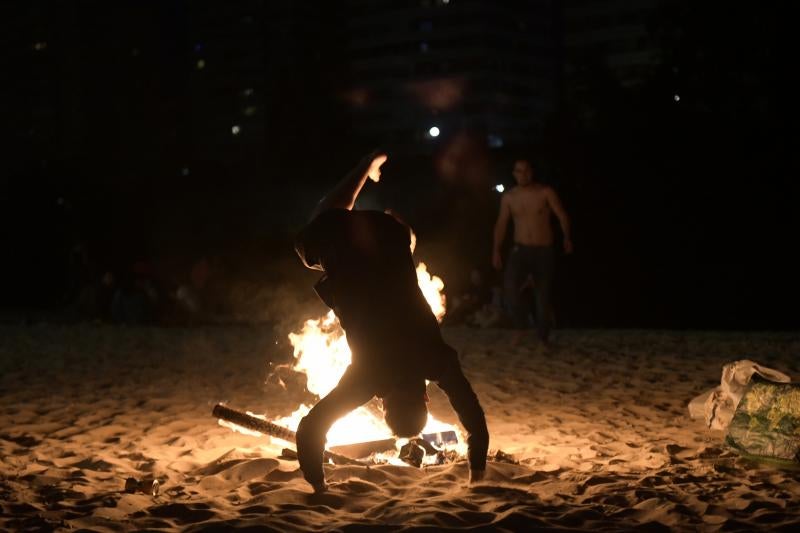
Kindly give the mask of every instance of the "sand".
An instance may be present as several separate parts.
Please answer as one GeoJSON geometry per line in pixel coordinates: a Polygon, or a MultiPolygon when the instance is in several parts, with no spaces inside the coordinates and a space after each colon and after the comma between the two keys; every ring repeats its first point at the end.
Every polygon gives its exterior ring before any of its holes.
{"type": "MultiPolygon", "coordinates": [[[[534,344],[511,348],[506,331],[445,328],[445,336],[462,354],[463,365],[486,410],[492,449],[512,454],[520,464],[490,461],[485,482],[468,487],[465,461],[423,469],[388,465],[374,467],[326,466],[331,492],[315,497],[293,461],[278,459],[280,448],[266,439],[238,434],[219,426],[209,413],[216,402],[273,416],[285,415],[307,397],[291,382],[287,393],[266,379],[270,361],[285,355],[286,343],[266,327],[159,328],[40,324],[0,326],[0,528],[8,530],[210,530],[257,529],[262,531],[479,528],[525,532],[537,528],[588,530],[717,530],[792,529],[800,526],[800,473],[748,462],[725,448],[722,435],[689,418],[686,402],[719,382],[722,364],[746,357],[799,378],[800,343],[796,334],[626,331],[558,331],[555,350],[546,352],[534,344]],[[159,495],[123,492],[127,477],[160,479],[159,495]]],[[[431,409],[439,419],[456,422],[443,394],[431,390],[431,409]]]]}

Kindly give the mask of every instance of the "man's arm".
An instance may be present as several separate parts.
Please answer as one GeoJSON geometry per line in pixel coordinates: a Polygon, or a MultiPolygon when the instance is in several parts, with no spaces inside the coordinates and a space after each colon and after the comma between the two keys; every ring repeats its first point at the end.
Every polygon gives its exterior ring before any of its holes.
{"type": "Polygon", "coordinates": [[[548,187],[548,193],[546,197],[552,210],[558,219],[561,226],[564,237],[564,250],[567,254],[572,253],[573,249],[571,238],[571,233],[570,220],[559,198],[554,189],[548,187]]]}
{"type": "Polygon", "coordinates": [[[489,436],[484,413],[478,399],[469,382],[463,373],[456,356],[456,360],[444,370],[441,377],[435,382],[446,394],[461,423],[467,432],[468,458],[470,469],[470,482],[479,481],[483,478],[486,467],[486,458],[489,441],[489,436]]]}
{"type": "Polygon", "coordinates": [[[501,198],[500,210],[498,216],[494,229],[494,237],[492,261],[494,268],[500,270],[502,266],[501,250],[508,224],[509,219],[511,215],[510,200],[507,192],[501,198]]]}
{"type": "Polygon", "coordinates": [[[328,209],[337,208],[351,210],[368,177],[377,182],[380,177],[380,167],[387,159],[386,154],[375,151],[362,158],[356,166],[326,195],[320,201],[312,213],[310,219],[312,220],[318,215],[328,209]]]}

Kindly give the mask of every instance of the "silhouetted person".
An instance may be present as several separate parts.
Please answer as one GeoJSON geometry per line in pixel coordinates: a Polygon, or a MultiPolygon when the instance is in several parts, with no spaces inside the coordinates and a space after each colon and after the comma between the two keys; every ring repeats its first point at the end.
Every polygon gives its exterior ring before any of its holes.
{"type": "Polygon", "coordinates": [[[448,309],[447,320],[446,324],[451,324],[466,323],[471,324],[473,315],[486,307],[491,299],[491,287],[486,283],[484,274],[477,268],[473,268],[470,272],[468,285],[462,292],[453,299],[452,307],[448,309]]]}
{"type": "Polygon", "coordinates": [[[334,310],[345,331],[353,359],[336,387],[316,404],[300,423],[297,432],[298,459],[305,478],[317,492],[326,490],[322,462],[326,434],[335,421],[376,396],[383,398],[386,425],[399,437],[413,437],[421,432],[427,420],[426,379],[436,382],[446,394],[468,434],[470,480],[482,479],[485,469],[488,435],[484,414],[477,398],[462,371],[456,351],[444,342],[435,317],[419,288],[410,248],[410,229],[395,217],[381,211],[351,210],[368,176],[377,181],[386,155],[374,153],[361,160],[317,206],[308,225],[301,230],[296,241],[296,250],[306,266],[325,273],[314,288],[323,301],[334,310]]]}
{"type": "MultiPolygon", "coordinates": [[[[95,280],[95,274],[89,251],[88,243],[83,239],[76,239],[70,248],[68,257],[67,272],[67,285],[63,299],[68,304],[75,304],[77,300],[85,300],[86,296],[81,294],[86,288],[91,286],[95,280]]],[[[83,302],[77,302],[78,307],[83,307],[83,302]]]]}
{"type": "Polygon", "coordinates": [[[522,292],[531,278],[536,296],[536,323],[539,340],[547,344],[552,326],[551,294],[555,268],[554,234],[551,219],[553,214],[558,218],[564,238],[563,245],[565,253],[569,254],[573,250],[570,234],[570,220],[558,196],[552,188],[536,181],[531,163],[525,159],[519,159],[514,163],[513,174],[518,186],[503,194],[499,214],[494,228],[493,266],[499,270],[503,267],[501,251],[509,219],[514,219],[514,242],[506,264],[504,288],[507,303],[517,332],[514,337],[513,344],[519,342],[528,324],[528,312],[522,292]]]}
{"type": "Polygon", "coordinates": [[[127,274],[120,280],[111,302],[111,315],[114,322],[133,324],[140,324],[153,322],[157,318],[160,296],[154,281],[151,266],[146,261],[137,261],[132,266],[127,274]]]}

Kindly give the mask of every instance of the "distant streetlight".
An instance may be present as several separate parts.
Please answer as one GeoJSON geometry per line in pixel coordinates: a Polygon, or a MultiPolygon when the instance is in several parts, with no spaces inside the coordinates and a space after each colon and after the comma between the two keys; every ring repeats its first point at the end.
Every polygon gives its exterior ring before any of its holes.
{"type": "Polygon", "coordinates": [[[680,100],[680,96],[677,94],[675,94],[673,98],[675,102],[679,102],[680,100]]]}
{"type": "Polygon", "coordinates": [[[429,130],[428,132],[431,138],[432,137],[438,137],[440,133],[440,129],[436,126],[432,126],[429,130]]]}
{"type": "Polygon", "coordinates": [[[499,193],[503,193],[505,189],[503,184],[499,184],[495,186],[495,190],[499,193]]]}
{"type": "Polygon", "coordinates": [[[231,127],[231,132],[233,135],[237,135],[239,134],[241,130],[240,126],[236,125],[235,125],[231,127]]]}

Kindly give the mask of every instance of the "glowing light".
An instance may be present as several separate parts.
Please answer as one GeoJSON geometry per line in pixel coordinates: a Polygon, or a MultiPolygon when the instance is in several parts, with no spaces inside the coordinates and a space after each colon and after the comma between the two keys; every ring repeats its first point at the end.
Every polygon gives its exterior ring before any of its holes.
{"type": "Polygon", "coordinates": [[[241,130],[240,126],[236,125],[233,125],[231,129],[231,133],[234,135],[239,135],[239,134],[241,130]]]}
{"type": "Polygon", "coordinates": [[[499,184],[495,186],[495,190],[499,193],[503,193],[505,189],[503,184],[499,184]]]}
{"type": "Polygon", "coordinates": [[[47,42],[43,41],[39,41],[41,42],[36,42],[33,47],[35,51],[41,51],[47,48],[47,42]]]}
{"type": "Polygon", "coordinates": [[[183,167],[180,171],[182,176],[188,176],[190,173],[190,169],[187,167],[183,167]]]}
{"type": "Polygon", "coordinates": [[[438,137],[440,133],[440,129],[436,126],[432,126],[429,130],[428,132],[431,138],[432,137],[438,137]]]}
{"type": "Polygon", "coordinates": [[[243,90],[243,94],[245,97],[249,97],[253,95],[254,93],[254,89],[250,88],[247,88],[243,90]]]}
{"type": "Polygon", "coordinates": [[[253,116],[256,112],[258,107],[254,106],[248,106],[244,109],[243,114],[246,116],[253,116]]]}
{"type": "Polygon", "coordinates": [[[680,100],[680,96],[677,94],[675,94],[673,98],[675,102],[679,102],[680,100]]]}
{"type": "Polygon", "coordinates": [[[204,60],[202,59],[201,59],[196,62],[196,67],[199,71],[200,70],[204,69],[206,64],[204,60]]]}

